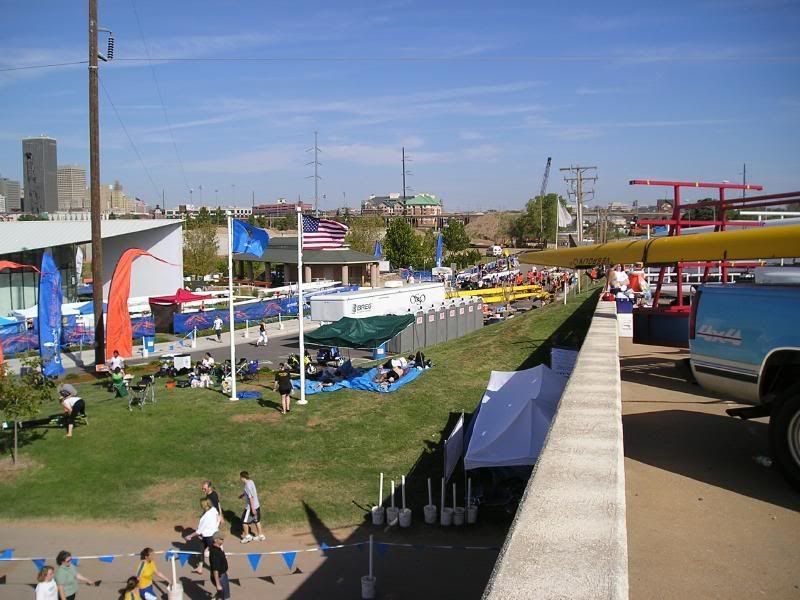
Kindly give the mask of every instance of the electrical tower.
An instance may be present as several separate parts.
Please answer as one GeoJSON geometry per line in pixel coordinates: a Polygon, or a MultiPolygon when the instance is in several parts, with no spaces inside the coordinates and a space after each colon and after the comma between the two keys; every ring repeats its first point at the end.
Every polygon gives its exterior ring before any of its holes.
{"type": "Polygon", "coordinates": [[[594,193],[593,188],[587,191],[585,185],[587,181],[593,183],[598,180],[597,176],[586,176],[587,171],[596,171],[596,166],[583,166],[577,165],[559,169],[568,172],[573,176],[564,178],[567,183],[574,187],[574,193],[577,204],[577,219],[578,223],[577,232],[579,244],[583,241],[583,207],[585,195],[594,193]]]}
{"type": "Polygon", "coordinates": [[[318,153],[322,152],[318,146],[318,132],[314,131],[314,147],[307,149],[307,152],[314,152],[314,160],[305,164],[314,166],[314,174],[307,177],[307,178],[314,178],[314,210],[315,216],[319,216],[318,203],[318,183],[321,178],[318,174],[318,167],[322,165],[318,160],[318,153]]]}

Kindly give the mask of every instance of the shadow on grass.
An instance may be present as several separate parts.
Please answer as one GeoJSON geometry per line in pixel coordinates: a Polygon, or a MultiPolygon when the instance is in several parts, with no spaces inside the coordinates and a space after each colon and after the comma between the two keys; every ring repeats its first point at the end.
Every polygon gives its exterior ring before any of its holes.
{"type": "Polygon", "coordinates": [[[599,289],[582,301],[580,305],[550,336],[544,339],[531,339],[519,344],[529,344],[531,352],[527,358],[515,370],[525,370],[543,364],[550,365],[550,351],[555,346],[559,346],[579,349],[583,342],[594,314],[599,292],[599,289]]]}
{"type": "MultiPolygon", "coordinates": [[[[431,477],[434,490],[438,490],[443,471],[444,443],[430,441],[406,476],[406,501],[413,514],[412,526],[406,530],[388,526],[376,527],[371,524],[370,501],[352,501],[364,510],[364,522],[345,539],[340,539],[320,518],[312,506],[302,503],[317,546],[368,542],[370,534],[376,537],[375,572],[383,598],[480,598],[493,568],[497,555],[497,550],[466,550],[457,546],[501,546],[513,516],[503,511],[482,512],[479,525],[446,529],[425,525],[421,507],[428,503],[427,478],[431,477]],[[448,550],[425,548],[426,544],[453,544],[455,548],[448,550]],[[380,542],[405,543],[411,546],[403,548],[383,546],[380,542]]],[[[360,597],[360,578],[367,574],[369,557],[366,544],[356,547],[325,551],[326,559],[289,597],[299,599],[323,597],[331,600],[360,597]]],[[[450,413],[437,438],[444,441],[462,413],[450,413]]],[[[459,505],[464,505],[464,472],[461,464],[451,478],[458,483],[459,505]]],[[[439,504],[439,491],[434,491],[434,503],[439,504]]],[[[396,502],[399,507],[401,495],[398,488],[396,502]]],[[[389,506],[391,501],[386,497],[384,505],[389,506]]],[[[452,502],[448,489],[448,505],[452,502]]]]}

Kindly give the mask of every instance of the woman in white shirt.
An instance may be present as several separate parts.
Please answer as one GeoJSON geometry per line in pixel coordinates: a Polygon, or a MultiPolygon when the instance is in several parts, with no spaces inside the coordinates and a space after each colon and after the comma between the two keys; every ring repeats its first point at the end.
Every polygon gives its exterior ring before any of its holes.
{"type": "Polygon", "coordinates": [[[47,565],[40,570],[37,579],[38,582],[35,589],[35,600],[58,600],[58,587],[54,579],[54,567],[47,565]]]}
{"type": "MultiPolygon", "coordinates": [[[[220,520],[218,511],[207,498],[203,498],[200,503],[204,512],[200,518],[196,530],[193,534],[183,537],[188,542],[195,537],[201,537],[204,547],[204,556],[208,552],[213,545],[213,535],[217,533],[220,520]]],[[[204,572],[202,559],[198,566],[193,572],[200,574],[204,572]]]]}

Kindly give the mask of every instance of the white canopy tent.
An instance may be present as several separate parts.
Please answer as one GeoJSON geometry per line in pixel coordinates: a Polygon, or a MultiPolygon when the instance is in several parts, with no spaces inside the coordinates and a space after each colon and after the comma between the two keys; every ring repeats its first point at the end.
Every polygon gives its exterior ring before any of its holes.
{"type": "Polygon", "coordinates": [[[484,467],[517,466],[535,465],[558,407],[567,379],[543,364],[530,369],[512,372],[492,371],[487,388],[472,420],[464,461],[466,470],[484,467]]]}

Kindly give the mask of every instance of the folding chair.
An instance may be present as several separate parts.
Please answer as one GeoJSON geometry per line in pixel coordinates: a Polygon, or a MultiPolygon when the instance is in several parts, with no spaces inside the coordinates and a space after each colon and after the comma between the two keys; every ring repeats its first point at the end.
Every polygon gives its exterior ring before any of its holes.
{"type": "Polygon", "coordinates": [[[154,378],[150,375],[146,375],[141,377],[139,382],[135,385],[130,386],[128,398],[128,405],[129,411],[132,411],[134,406],[139,406],[143,411],[144,405],[148,402],[152,404],[156,403],[154,378]]]}

